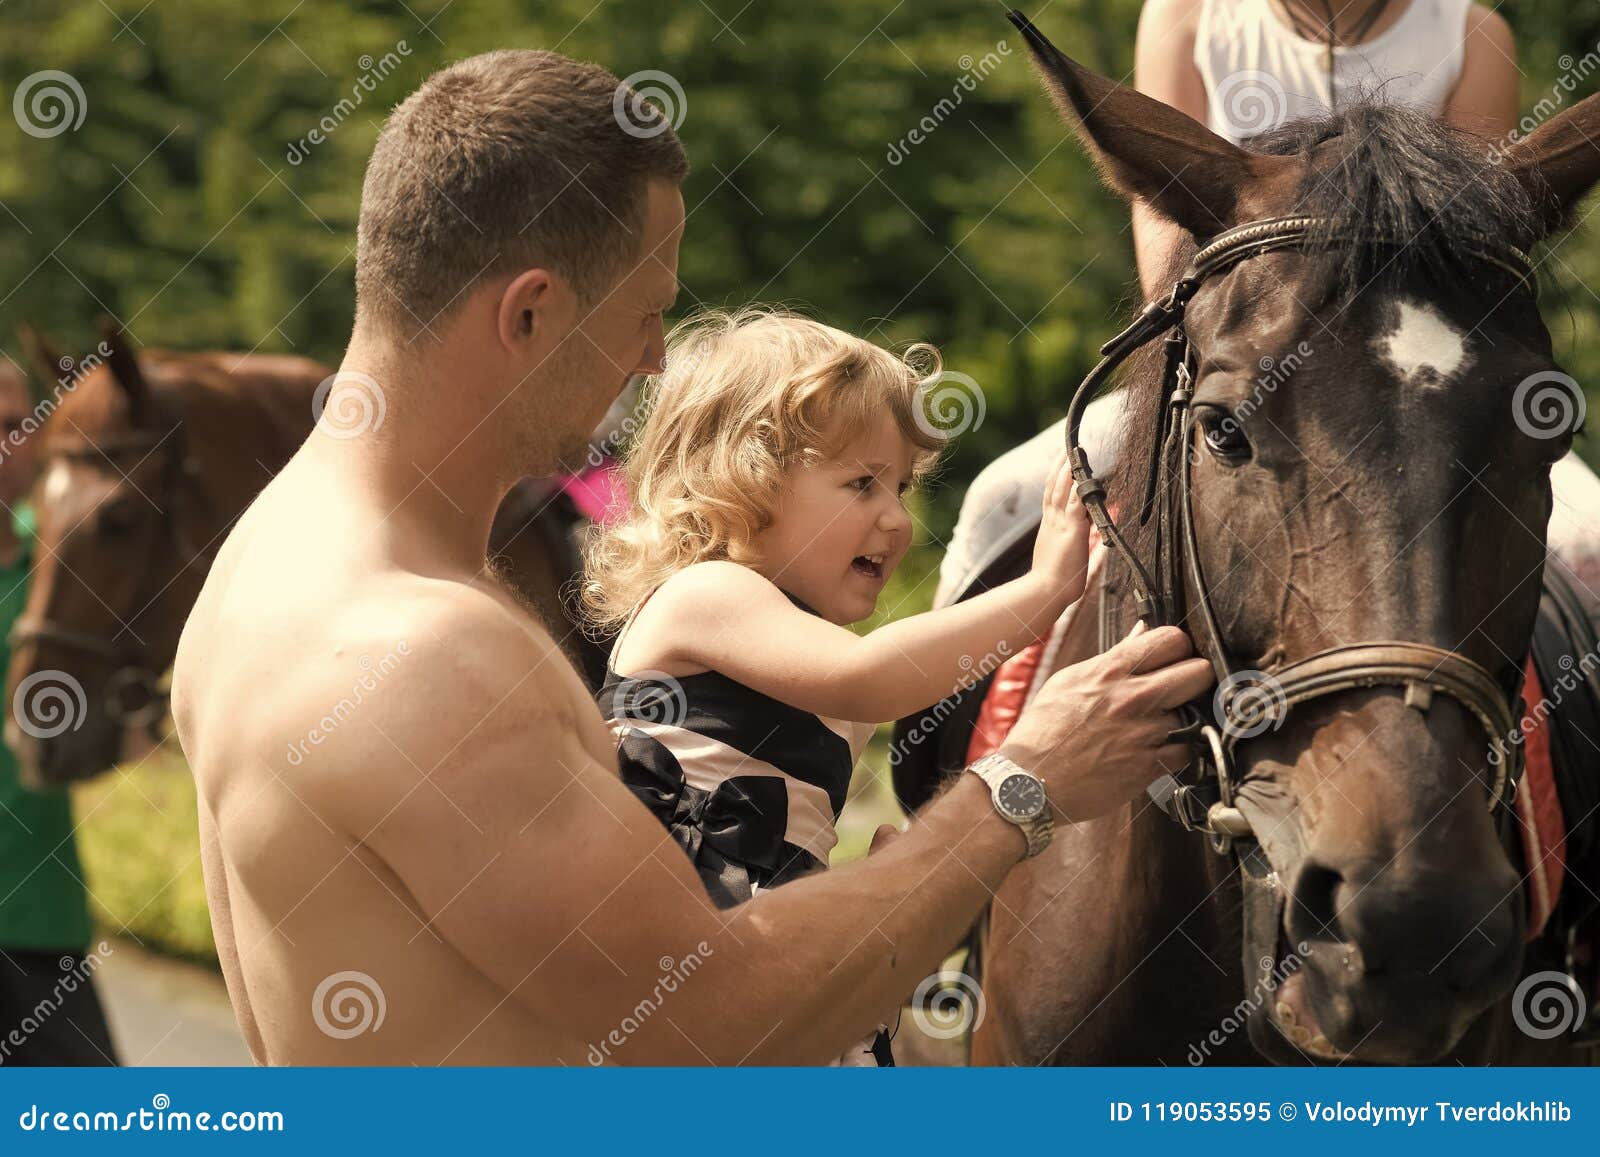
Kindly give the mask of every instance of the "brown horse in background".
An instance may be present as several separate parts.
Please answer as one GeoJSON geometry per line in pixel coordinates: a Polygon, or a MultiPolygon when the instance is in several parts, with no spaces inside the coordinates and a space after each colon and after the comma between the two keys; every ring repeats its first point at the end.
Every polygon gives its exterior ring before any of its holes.
{"type": "MultiPolygon", "coordinates": [[[[27,607],[12,630],[7,739],[28,782],[58,785],[99,774],[118,762],[129,727],[156,727],[166,716],[164,681],[182,629],[215,554],[235,520],[309,435],[315,422],[314,394],[333,371],[313,360],[297,356],[131,349],[117,329],[106,325],[100,348],[76,364],[59,359],[38,336],[26,330],[22,338],[35,376],[55,386],[40,433],[39,473],[30,498],[38,527],[27,607]]],[[[592,680],[604,660],[578,630],[562,590],[578,566],[570,535],[578,517],[548,484],[527,478],[508,495],[495,521],[487,561],[568,643],[576,663],[592,680]]]]}

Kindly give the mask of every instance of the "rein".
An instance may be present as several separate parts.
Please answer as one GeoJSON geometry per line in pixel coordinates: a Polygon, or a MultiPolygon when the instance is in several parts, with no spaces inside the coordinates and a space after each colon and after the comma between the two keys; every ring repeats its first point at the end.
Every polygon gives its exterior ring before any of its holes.
{"type": "MultiPolygon", "coordinates": [[[[1192,509],[1191,468],[1195,426],[1191,405],[1197,356],[1184,327],[1187,305],[1206,280],[1265,253],[1364,243],[1372,238],[1338,230],[1328,218],[1295,216],[1256,221],[1228,230],[1201,248],[1165,297],[1148,304],[1134,322],[1100,348],[1101,358],[1072,396],[1066,423],[1067,453],[1077,489],[1101,537],[1129,571],[1137,614],[1148,626],[1179,625],[1185,617],[1185,594],[1192,591],[1200,644],[1217,677],[1216,722],[1193,702],[1182,709],[1184,724],[1171,739],[1189,743],[1196,782],[1150,792],[1164,811],[1187,829],[1206,833],[1218,853],[1228,854],[1235,839],[1252,837],[1251,823],[1234,804],[1239,778],[1234,764],[1239,743],[1281,723],[1295,705],[1358,688],[1396,686],[1404,688],[1406,706],[1425,713],[1438,693],[1463,705],[1485,730],[1494,772],[1488,803],[1491,814],[1510,815],[1522,766],[1523,746],[1514,739],[1521,714],[1520,673],[1509,692],[1482,666],[1458,652],[1408,640],[1381,640],[1329,648],[1265,673],[1238,670],[1226,652],[1200,562],[1192,509]],[[1108,509],[1104,482],[1094,474],[1079,436],[1085,410],[1117,368],[1136,351],[1165,334],[1165,354],[1158,441],[1153,448],[1139,522],[1157,517],[1155,556],[1148,568],[1124,538],[1108,509]]],[[[1515,277],[1530,292],[1537,292],[1533,269],[1525,253],[1498,243],[1473,255],[1515,277]]]]}

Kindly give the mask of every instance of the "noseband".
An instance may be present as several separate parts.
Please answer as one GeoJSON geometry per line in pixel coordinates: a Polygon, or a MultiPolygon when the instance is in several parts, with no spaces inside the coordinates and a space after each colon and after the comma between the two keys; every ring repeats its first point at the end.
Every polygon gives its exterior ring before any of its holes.
{"type": "MultiPolygon", "coordinates": [[[[1173,737],[1191,745],[1196,783],[1180,784],[1157,801],[1186,828],[1206,832],[1219,852],[1229,851],[1233,839],[1252,835],[1250,823],[1234,804],[1238,780],[1234,758],[1240,742],[1279,725],[1293,706],[1357,688],[1403,686],[1407,706],[1424,713],[1439,692],[1465,707],[1486,732],[1495,773],[1488,798],[1491,814],[1509,813],[1522,765],[1522,746],[1513,739],[1523,705],[1515,687],[1509,695],[1486,669],[1460,653],[1413,641],[1385,640],[1329,648],[1267,673],[1237,670],[1227,656],[1199,559],[1192,509],[1191,468],[1195,353],[1184,328],[1186,306],[1204,282],[1251,258],[1279,250],[1309,250],[1372,240],[1338,232],[1328,219],[1302,216],[1264,220],[1233,228],[1202,247],[1165,298],[1148,304],[1136,320],[1101,348],[1101,359],[1076,390],[1066,416],[1067,450],[1076,487],[1103,541],[1128,569],[1137,613],[1150,627],[1182,623],[1186,590],[1193,591],[1199,642],[1217,675],[1220,727],[1193,703],[1183,710],[1185,724],[1173,737]],[[1159,440],[1153,449],[1139,522],[1157,518],[1154,558],[1148,569],[1122,536],[1107,507],[1105,485],[1094,474],[1079,438],[1085,408],[1128,356],[1166,334],[1159,440]]],[[[1515,248],[1500,245],[1473,255],[1511,274],[1533,293],[1536,281],[1528,257],[1515,248]]]]}
{"type": "MultiPolygon", "coordinates": [[[[114,669],[105,687],[109,717],[121,724],[154,727],[166,710],[168,696],[158,686],[166,665],[150,646],[134,636],[128,646],[119,643],[122,631],[109,639],[44,617],[16,619],[7,638],[12,651],[28,643],[43,643],[72,650],[110,664],[114,669]]],[[[200,468],[189,451],[182,418],[164,434],[134,432],[102,439],[86,447],[55,448],[47,452],[46,458],[100,460],[123,454],[163,453],[159,508],[162,523],[153,543],[145,580],[141,582],[139,599],[146,599],[136,617],[166,590],[149,591],[160,580],[162,553],[169,542],[177,553],[181,568],[198,559],[210,560],[207,548],[197,548],[176,511],[185,489],[196,488],[200,468]]]]}

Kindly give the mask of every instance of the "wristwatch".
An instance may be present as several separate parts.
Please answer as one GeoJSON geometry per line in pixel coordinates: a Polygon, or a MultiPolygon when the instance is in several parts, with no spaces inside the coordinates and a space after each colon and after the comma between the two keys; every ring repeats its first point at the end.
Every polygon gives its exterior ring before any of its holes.
{"type": "Polygon", "coordinates": [[[977,775],[989,786],[993,803],[1001,817],[1021,829],[1027,841],[1026,859],[1034,857],[1048,846],[1053,836],[1053,820],[1051,808],[1042,780],[1002,755],[994,752],[974,762],[966,769],[977,775]]]}

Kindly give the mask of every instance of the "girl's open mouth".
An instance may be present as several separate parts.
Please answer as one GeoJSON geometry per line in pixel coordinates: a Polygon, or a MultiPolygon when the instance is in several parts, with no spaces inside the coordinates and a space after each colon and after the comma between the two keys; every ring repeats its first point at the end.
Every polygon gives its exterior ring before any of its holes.
{"type": "Polygon", "coordinates": [[[886,555],[877,554],[873,555],[856,556],[852,562],[852,569],[866,577],[877,579],[883,579],[886,555]]]}

